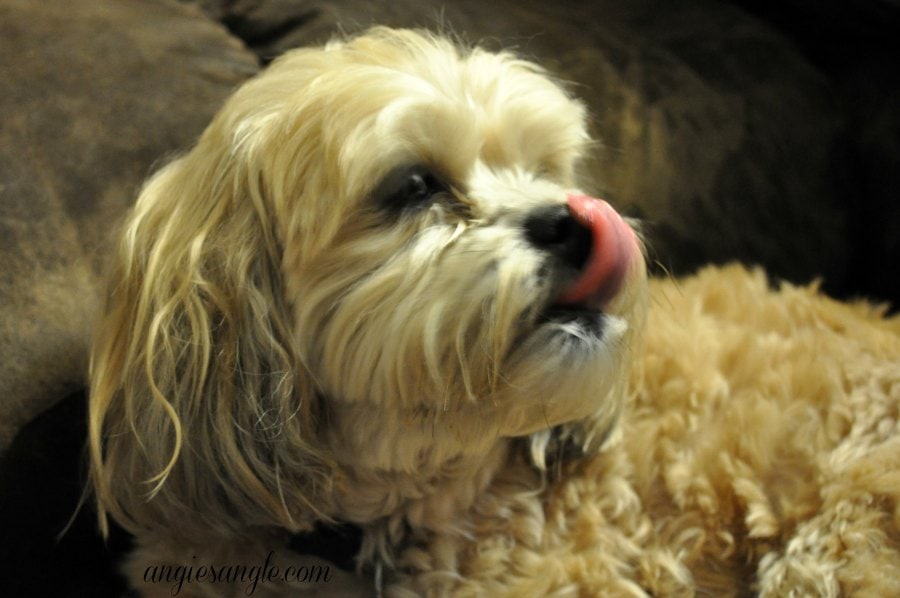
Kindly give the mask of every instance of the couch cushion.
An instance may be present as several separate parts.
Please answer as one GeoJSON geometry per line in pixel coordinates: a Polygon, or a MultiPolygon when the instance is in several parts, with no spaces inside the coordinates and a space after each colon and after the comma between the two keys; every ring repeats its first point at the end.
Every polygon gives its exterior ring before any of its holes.
{"type": "Polygon", "coordinates": [[[0,147],[0,387],[0,450],[22,424],[56,399],[85,384],[87,347],[102,291],[100,280],[106,238],[134,197],[142,178],[166,155],[191,143],[233,87],[257,70],[256,58],[196,8],[170,1],[112,0],[82,0],[35,2],[28,0],[0,0],[0,147]]]}

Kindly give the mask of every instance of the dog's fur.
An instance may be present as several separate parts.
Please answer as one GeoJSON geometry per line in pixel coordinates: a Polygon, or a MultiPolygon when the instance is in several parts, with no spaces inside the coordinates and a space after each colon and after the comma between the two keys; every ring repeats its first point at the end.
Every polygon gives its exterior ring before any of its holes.
{"type": "Polygon", "coordinates": [[[567,465],[559,479],[540,494],[525,490],[538,483],[537,474],[521,460],[501,473],[491,491],[472,507],[473,540],[426,536],[398,560],[407,573],[393,595],[416,596],[438,587],[448,594],[466,596],[828,596],[899,596],[900,584],[900,321],[865,303],[846,305],[821,296],[814,287],[785,286],[773,293],[763,273],[733,266],[707,269],[687,280],[652,280],[643,356],[631,371],[631,400],[610,443],[598,454],[567,465]]]}
{"type": "MultiPolygon", "coordinates": [[[[388,564],[387,586],[395,594],[566,595],[582,592],[611,595],[741,594],[752,589],[771,595],[898,590],[898,406],[898,325],[796,288],[770,293],[763,278],[738,269],[712,270],[680,287],[656,282],[646,347],[641,346],[646,286],[642,259],[635,259],[617,295],[594,314],[599,328],[544,317],[575,274],[526,237],[526,219],[545,206],[564,206],[589,143],[583,107],[534,65],[508,55],[460,49],[444,39],[414,32],[378,29],[351,40],[289,53],[234,95],[190,152],[148,181],[123,232],[107,307],[93,351],[90,432],[93,482],[104,527],[109,514],[138,537],[129,568],[133,583],[147,594],[171,589],[140,583],[147,563],[188,563],[199,553],[208,561],[251,562],[283,542],[281,534],[336,520],[358,523],[366,532],[361,561],[388,564]],[[396,169],[418,165],[442,182],[425,206],[397,202],[396,169]],[[560,478],[547,485],[548,462],[560,478]],[[573,447],[585,458],[569,460],[573,447]]],[[[195,584],[183,591],[222,596],[223,587],[195,584]]],[[[288,587],[260,588],[277,595],[288,587]]]]}
{"type": "Polygon", "coordinates": [[[586,451],[598,447],[623,405],[626,364],[644,318],[645,274],[640,254],[630,261],[620,289],[599,311],[586,310],[593,323],[545,317],[580,274],[526,235],[527,220],[544,208],[565,207],[576,186],[576,168],[588,145],[584,108],[536,66],[508,55],[459,49],[445,39],[408,31],[377,29],[353,40],[288,53],[233,95],[190,152],[162,169],[146,184],[122,235],[107,306],[92,356],[90,435],[92,474],[103,526],[108,513],[139,538],[136,562],[171,562],[196,554],[251,555],[233,547],[271,544],[272,530],[302,531],[317,521],[343,520],[366,526],[364,557],[388,562],[405,529],[468,532],[460,519],[525,437],[536,466],[543,466],[547,447],[569,442],[586,451]],[[401,174],[412,165],[433,186],[424,205],[409,203],[401,174]]]}

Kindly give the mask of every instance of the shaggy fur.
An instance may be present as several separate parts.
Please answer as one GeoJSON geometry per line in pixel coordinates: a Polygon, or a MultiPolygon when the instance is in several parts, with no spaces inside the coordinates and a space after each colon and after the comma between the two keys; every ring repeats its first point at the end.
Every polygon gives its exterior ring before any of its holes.
{"type": "MultiPolygon", "coordinates": [[[[568,443],[586,452],[600,446],[623,404],[627,365],[645,314],[645,267],[633,232],[609,207],[577,192],[575,169],[589,144],[583,107],[534,65],[505,54],[460,49],[443,39],[413,32],[378,29],[356,39],[288,53],[233,95],[190,152],[162,169],[145,185],[123,232],[106,307],[91,357],[90,436],[93,481],[103,528],[108,514],[138,537],[129,568],[133,583],[149,593],[140,576],[147,564],[190,563],[195,554],[214,562],[261,562],[269,549],[281,550],[283,533],[307,530],[317,521],[345,520],[365,526],[362,561],[393,565],[393,553],[411,530],[465,534],[464,514],[522,443],[540,468],[547,452],[568,443]]],[[[224,588],[199,585],[189,590],[221,595],[224,588]]]]}
{"type": "Polygon", "coordinates": [[[471,538],[424,537],[398,561],[407,576],[391,589],[396,596],[446,593],[463,596],[900,596],[900,318],[884,319],[879,310],[865,304],[844,305],[819,295],[816,289],[784,285],[779,292],[769,291],[764,274],[734,266],[723,269],[710,268],[684,281],[653,281],[644,354],[631,372],[632,401],[625,410],[614,440],[598,455],[564,466],[559,479],[538,493],[539,476],[522,461],[503,472],[491,490],[475,502],[471,538]]]}
{"type": "MultiPolygon", "coordinates": [[[[583,107],[535,66],[508,55],[460,49],[444,39],[407,31],[375,30],[360,38],[287,54],[231,98],[192,150],[157,173],[145,186],[123,233],[92,358],[90,435],[93,483],[104,528],[109,515],[137,536],[137,548],[126,567],[134,586],[145,595],[171,595],[172,586],[143,582],[147,565],[260,563],[271,550],[279,563],[297,561],[286,549],[285,535],[335,520],[355,522],[365,530],[360,564],[379,579],[343,577],[323,592],[370,593],[382,585],[389,595],[820,595],[899,595],[900,325],[865,306],[842,306],[807,289],[768,290],[764,276],[735,267],[708,271],[683,283],[654,282],[646,340],[640,343],[647,299],[643,261],[625,224],[598,229],[604,204],[577,194],[576,166],[589,145],[583,107]],[[612,266],[597,255],[597,238],[622,233],[610,247],[624,251],[612,266]],[[578,231],[590,230],[590,241],[568,245],[578,231]]],[[[180,595],[241,595],[246,586],[196,583],[181,587],[180,595]]],[[[263,583],[253,595],[284,595],[297,587],[263,583]]]]}

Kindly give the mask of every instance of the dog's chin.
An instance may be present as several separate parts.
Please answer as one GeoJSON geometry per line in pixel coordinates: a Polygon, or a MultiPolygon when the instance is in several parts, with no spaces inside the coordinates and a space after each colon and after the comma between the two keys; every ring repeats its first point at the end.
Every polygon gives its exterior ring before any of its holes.
{"type": "Polygon", "coordinates": [[[517,349],[505,376],[508,383],[500,393],[498,403],[507,406],[501,433],[506,436],[522,436],[570,422],[597,417],[609,419],[619,410],[632,331],[627,318],[611,314],[580,312],[540,324],[517,349]]]}
{"type": "Polygon", "coordinates": [[[504,435],[521,436],[561,424],[591,417],[611,417],[620,407],[632,349],[643,320],[642,282],[635,281],[636,289],[631,289],[628,310],[614,312],[575,306],[552,307],[542,314],[536,326],[522,336],[511,357],[506,374],[506,391],[510,393],[510,405],[504,425],[504,435]]]}

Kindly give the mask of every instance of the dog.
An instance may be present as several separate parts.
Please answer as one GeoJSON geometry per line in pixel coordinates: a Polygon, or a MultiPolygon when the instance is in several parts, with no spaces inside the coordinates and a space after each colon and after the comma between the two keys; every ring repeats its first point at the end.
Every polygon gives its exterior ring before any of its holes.
{"type": "MultiPolygon", "coordinates": [[[[419,533],[471,534],[466,514],[498,476],[525,457],[537,473],[561,455],[599,451],[619,417],[646,313],[646,268],[639,234],[610,205],[582,191],[578,168],[591,147],[585,107],[539,66],[506,53],[492,53],[422,32],[376,28],[356,37],[288,52],[235,92],[192,148],[147,180],[125,225],[113,259],[108,296],[92,351],[89,429],[91,478],[103,531],[110,517],[136,537],[136,548],[125,567],[134,588],[145,595],[171,595],[175,588],[148,582],[148,566],[199,567],[199,563],[258,563],[270,556],[287,563],[286,536],[332,522],[353,522],[365,532],[359,561],[391,569],[404,542],[419,533]]],[[[200,581],[177,585],[181,595],[228,595],[248,588],[200,581]]],[[[296,591],[297,586],[279,578],[258,586],[270,596],[296,591]]]]}

